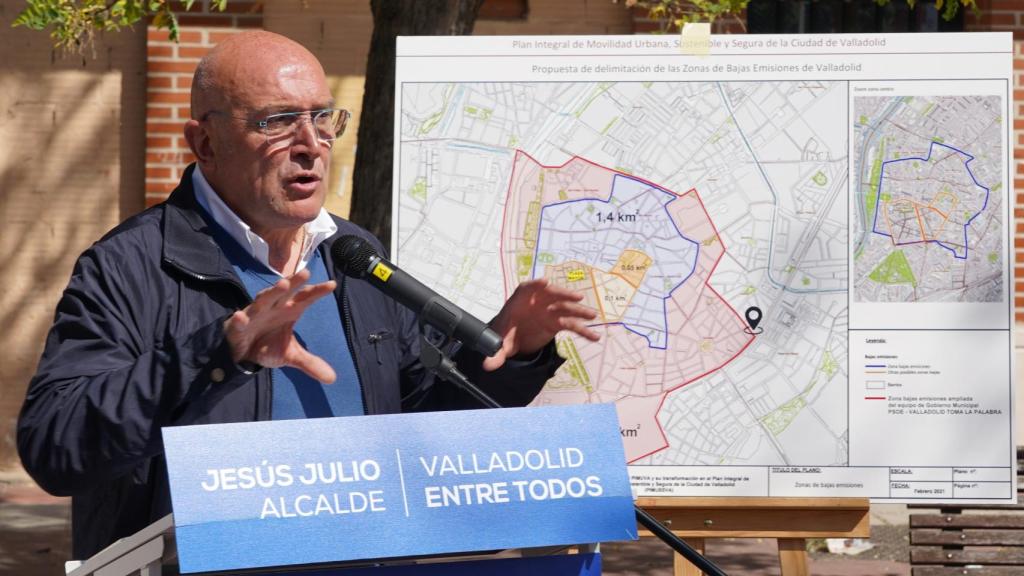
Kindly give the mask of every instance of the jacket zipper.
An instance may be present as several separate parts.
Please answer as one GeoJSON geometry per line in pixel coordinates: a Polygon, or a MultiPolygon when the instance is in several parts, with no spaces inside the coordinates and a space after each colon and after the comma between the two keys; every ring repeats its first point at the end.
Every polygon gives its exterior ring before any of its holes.
{"type": "Polygon", "coordinates": [[[363,411],[364,415],[369,413],[364,385],[363,378],[360,372],[359,361],[354,348],[353,339],[355,335],[351,315],[349,302],[346,289],[347,276],[342,276],[340,286],[342,305],[343,327],[346,337],[346,341],[356,374],[358,382],[363,405],[363,411]]]}

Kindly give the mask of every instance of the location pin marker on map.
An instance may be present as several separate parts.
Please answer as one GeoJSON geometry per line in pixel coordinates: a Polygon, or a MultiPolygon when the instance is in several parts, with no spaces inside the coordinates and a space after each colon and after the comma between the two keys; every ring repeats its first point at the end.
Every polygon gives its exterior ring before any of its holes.
{"type": "Polygon", "coordinates": [[[764,330],[756,328],[762,319],[762,311],[757,306],[750,306],[745,312],[745,317],[749,327],[747,331],[748,334],[760,334],[764,330]]]}

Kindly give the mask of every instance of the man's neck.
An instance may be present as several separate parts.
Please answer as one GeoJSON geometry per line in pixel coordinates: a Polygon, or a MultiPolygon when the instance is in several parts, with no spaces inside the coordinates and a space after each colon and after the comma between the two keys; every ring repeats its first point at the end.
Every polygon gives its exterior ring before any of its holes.
{"type": "Polygon", "coordinates": [[[253,230],[266,242],[269,248],[268,255],[269,262],[272,267],[286,277],[290,276],[295,273],[298,263],[301,258],[304,238],[304,228],[300,227],[296,229],[253,230]]]}

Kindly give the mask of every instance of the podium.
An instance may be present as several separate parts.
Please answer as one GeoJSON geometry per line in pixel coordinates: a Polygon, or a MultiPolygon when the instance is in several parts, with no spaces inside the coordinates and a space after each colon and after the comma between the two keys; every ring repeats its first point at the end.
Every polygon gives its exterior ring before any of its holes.
{"type": "Polygon", "coordinates": [[[131,536],[120,539],[68,573],[77,576],[165,576],[169,574],[270,574],[299,573],[309,576],[432,576],[488,573],[530,576],[600,574],[600,556],[593,545],[583,545],[578,554],[551,554],[582,543],[638,538],[632,496],[613,405],[582,405],[578,406],[477,410],[175,427],[163,429],[172,513],[131,536]]]}
{"type": "MultiPolygon", "coordinates": [[[[178,576],[173,514],[169,514],[131,536],[118,541],[67,572],[67,576],[178,576]]],[[[489,566],[486,572],[476,571],[482,560],[494,566],[513,558],[487,560],[485,556],[466,556],[458,559],[442,558],[421,559],[418,564],[413,560],[373,569],[372,573],[388,576],[387,572],[398,569],[410,574],[427,572],[441,567],[445,574],[457,573],[464,562],[468,574],[482,573],[495,574],[518,574],[539,576],[545,573],[538,569],[539,559],[567,549],[556,547],[517,550],[512,552],[520,555],[524,561],[514,567],[507,565],[507,571],[495,570],[489,566]]],[[[598,576],[602,567],[598,544],[576,545],[576,554],[543,561],[552,572],[560,575],[573,574],[598,576]]],[[[315,576],[327,575],[360,576],[368,571],[357,565],[318,569],[313,572],[299,572],[315,576]]],[[[281,568],[269,568],[244,572],[248,574],[281,573],[281,568]]]]}

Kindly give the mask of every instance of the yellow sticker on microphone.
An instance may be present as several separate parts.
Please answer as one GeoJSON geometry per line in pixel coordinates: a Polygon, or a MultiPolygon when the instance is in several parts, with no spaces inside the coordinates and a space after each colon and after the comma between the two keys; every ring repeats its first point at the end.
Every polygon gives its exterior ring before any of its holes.
{"type": "Polygon", "coordinates": [[[392,274],[393,270],[381,262],[378,262],[374,268],[373,275],[386,282],[392,274]]]}

